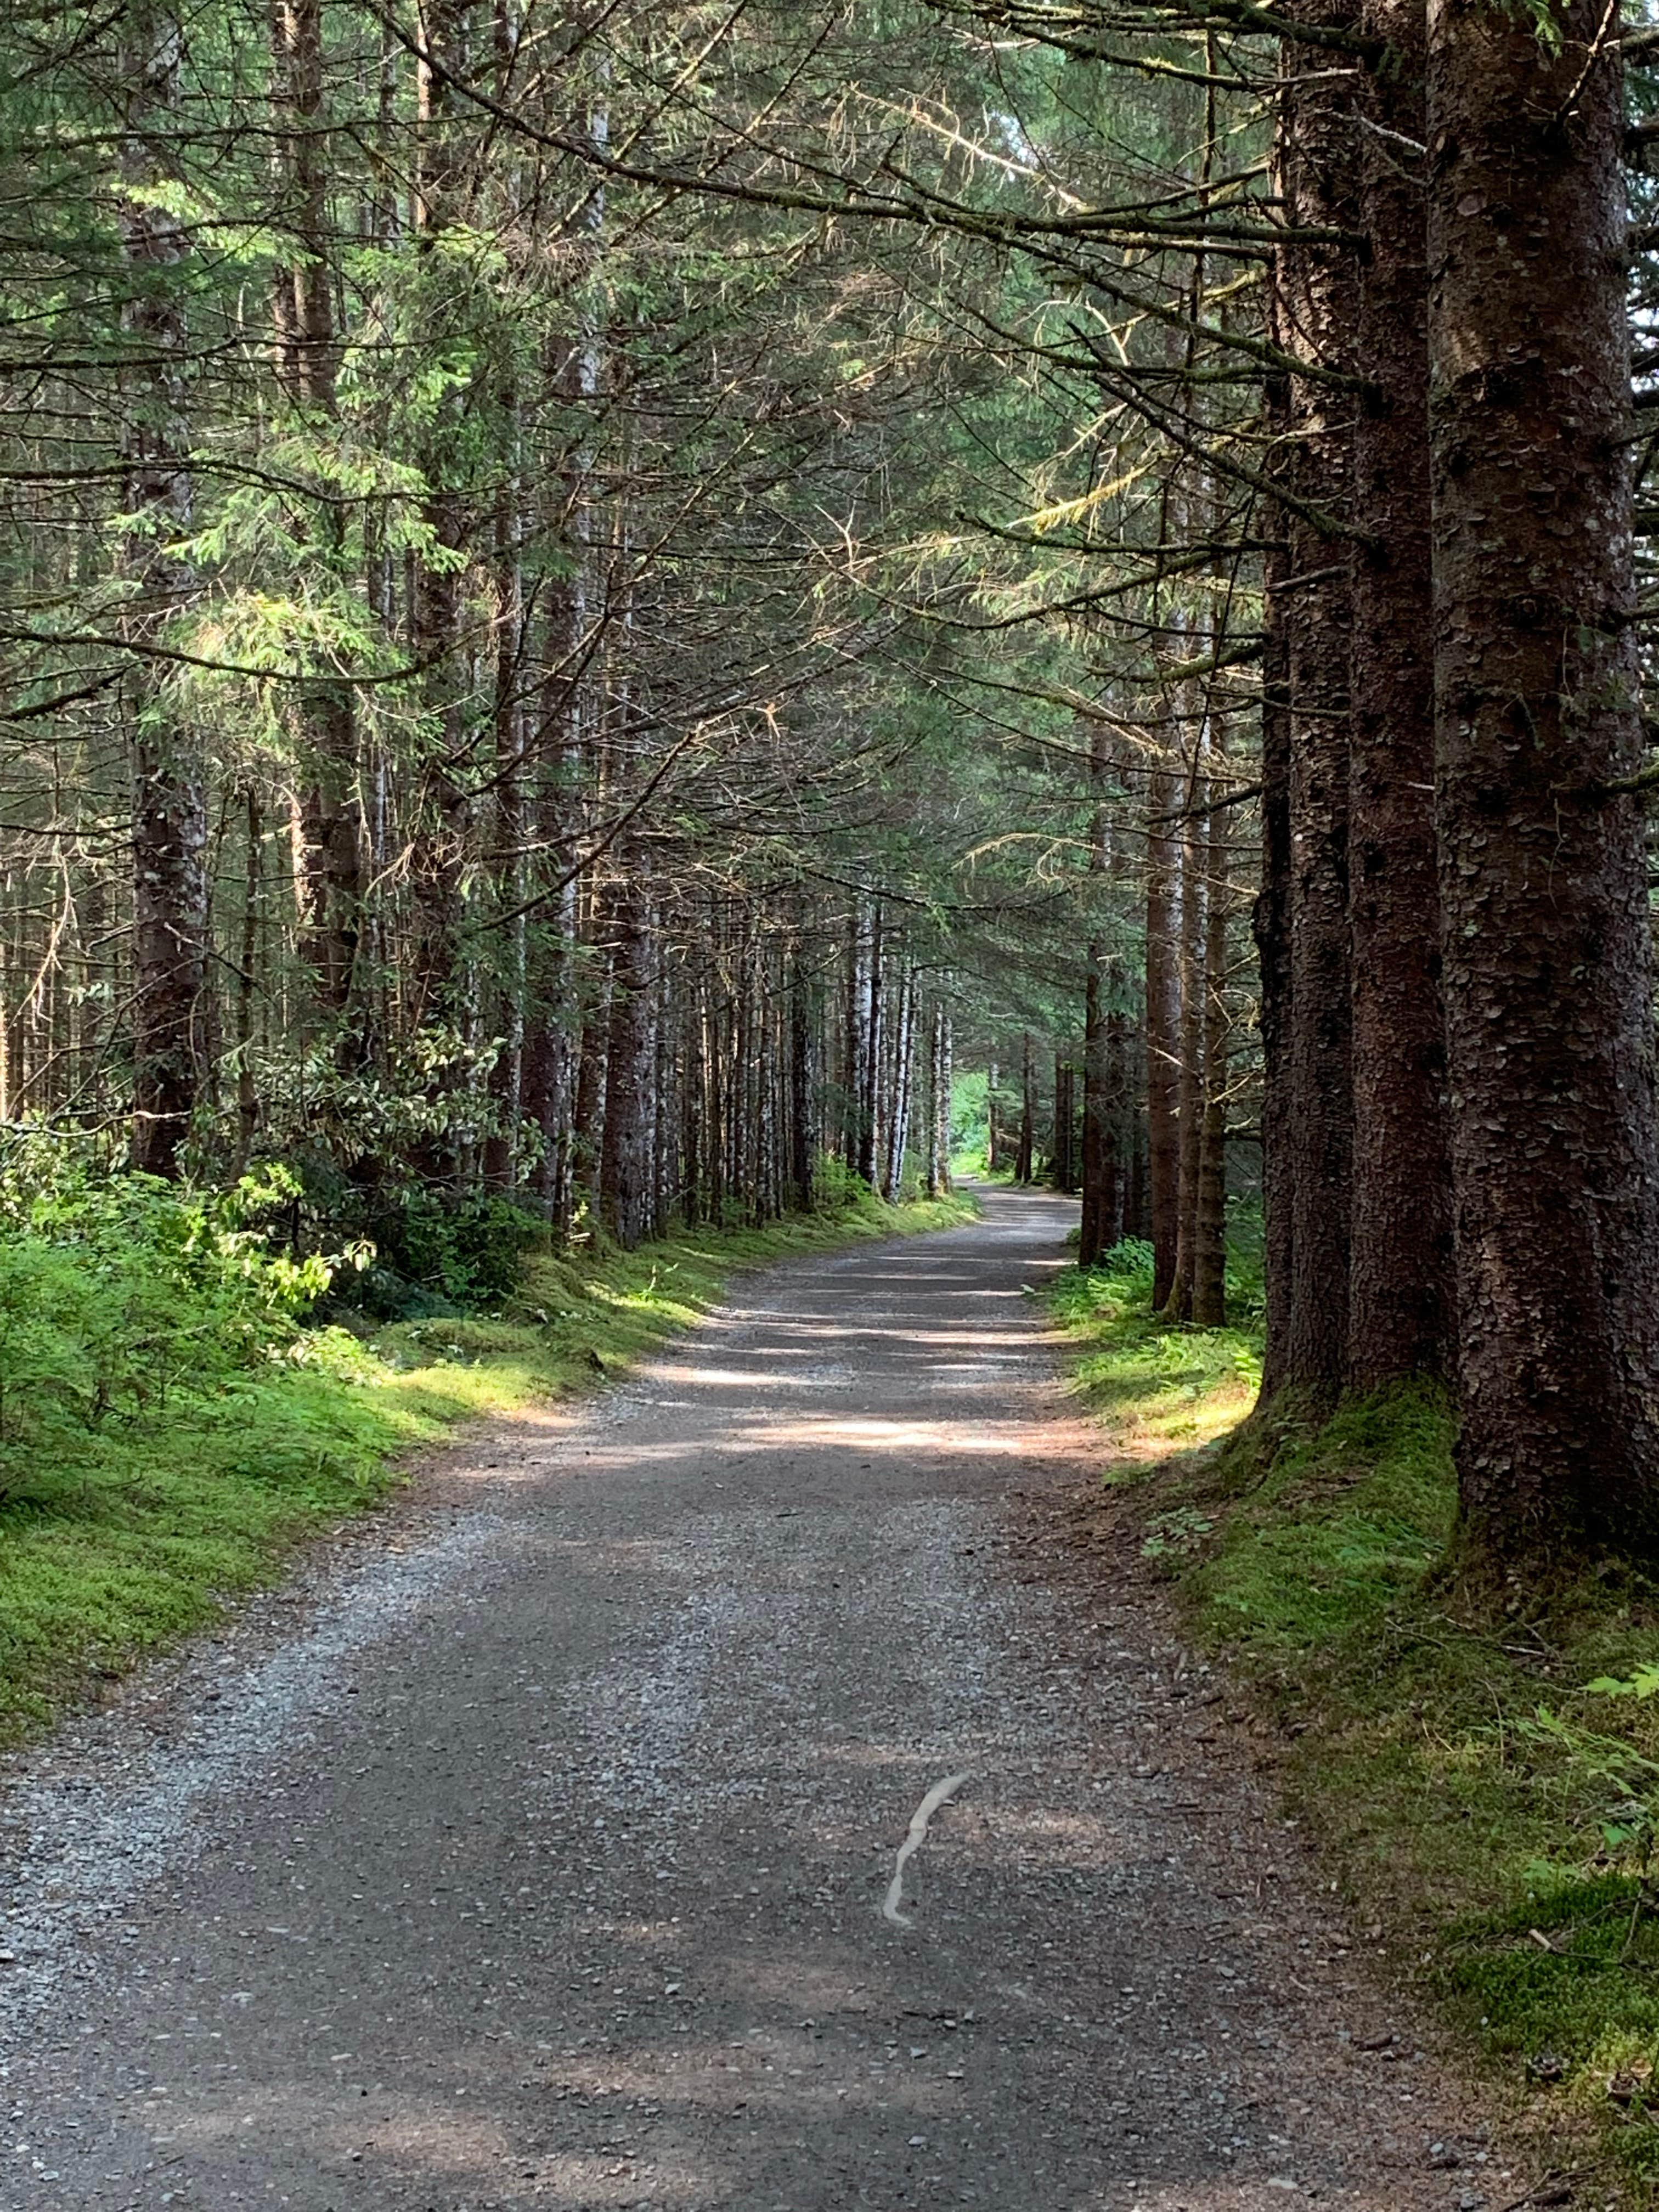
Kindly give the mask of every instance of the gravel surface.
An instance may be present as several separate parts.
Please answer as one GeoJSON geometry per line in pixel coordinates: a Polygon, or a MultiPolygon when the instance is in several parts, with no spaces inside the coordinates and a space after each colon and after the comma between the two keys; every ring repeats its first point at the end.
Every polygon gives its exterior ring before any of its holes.
{"type": "Polygon", "coordinates": [[[297,2212],[496,2212],[496,2207],[783,2212],[967,2204],[1032,2212],[1276,2212],[1301,2201],[1350,2212],[1496,2212],[1523,2190],[1328,1913],[1299,1844],[1234,1748],[1200,1741],[1217,1692],[1145,1593],[1088,1599],[1036,1572],[1007,1512],[1009,1492],[1075,1483],[1089,1458],[1027,1286],[1061,1261],[1063,1201],[994,1191],[982,1224],[769,1270],[709,1324],[580,1415],[505,1426],[449,1459],[408,1509],[313,1559],[295,1585],[15,1765],[9,1793],[0,2008],[9,2133],[0,2138],[0,2207],[294,2206],[297,2212]],[[935,1783],[966,1773],[905,1868],[902,1925],[881,1910],[910,1820],[935,1783]]]}

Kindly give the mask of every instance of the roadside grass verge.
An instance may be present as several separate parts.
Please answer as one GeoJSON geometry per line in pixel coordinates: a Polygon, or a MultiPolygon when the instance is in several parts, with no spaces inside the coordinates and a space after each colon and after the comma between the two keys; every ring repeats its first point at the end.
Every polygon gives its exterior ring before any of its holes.
{"type": "MultiPolygon", "coordinates": [[[[717,1304],[734,1269],[856,1241],[950,1225],[971,1217],[972,1203],[960,1198],[890,1207],[866,1195],[826,1212],[749,1230],[685,1231],[636,1251],[529,1255],[519,1290],[495,1317],[434,1318],[392,1323],[364,1342],[341,1326],[293,1328],[240,1365],[193,1378],[185,1362],[93,1420],[43,1394],[68,1357],[39,1320],[17,1341],[30,1355],[51,1419],[0,1460],[0,1742],[17,1741],[83,1692],[208,1621],[234,1595],[272,1581],[296,1542],[375,1503],[398,1479],[398,1461],[475,1419],[507,1415],[593,1387],[717,1304]]],[[[58,1279],[88,1262],[49,1253],[58,1279]]],[[[0,1383],[4,1382],[6,1308],[0,1299],[0,1383]]]]}
{"type": "Polygon", "coordinates": [[[1477,1601],[1456,1581],[1451,1413],[1440,1393],[1416,1387],[1347,1407],[1325,1425],[1249,1419],[1257,1338],[1251,1329],[1173,1329],[1150,1317],[1146,1274],[1116,1255],[1110,1269],[1062,1275],[1051,1295],[1056,1316],[1076,1346],[1079,1391],[1107,1424],[1114,1458],[1089,1511],[1091,1540],[1131,1550],[1171,1585],[1192,1641],[1241,1685],[1288,1802],[1346,1891],[1353,1922],[1443,2008],[1512,2093],[1522,2125],[1553,2166],[1584,2168],[1583,2204],[1659,2205],[1659,1591],[1621,1570],[1544,1592],[1518,1586],[1477,1601]]]}

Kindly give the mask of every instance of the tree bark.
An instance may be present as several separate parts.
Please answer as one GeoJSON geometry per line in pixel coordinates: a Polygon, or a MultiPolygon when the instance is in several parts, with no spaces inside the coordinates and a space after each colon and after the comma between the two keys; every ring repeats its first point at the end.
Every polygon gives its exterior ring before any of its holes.
{"type": "Polygon", "coordinates": [[[854,1118],[856,1172],[872,1190],[876,1188],[878,1132],[884,1016],[882,982],[882,936],[880,908],[861,900],[855,941],[852,1036],[855,1085],[854,1118]]]}
{"type": "Polygon", "coordinates": [[[1435,0],[1429,15],[1430,307],[1439,860],[1455,1218],[1462,1425],[1456,1453],[1465,1532],[1480,1554],[1555,1565],[1565,1548],[1606,1544],[1651,1553],[1659,1544],[1659,1447],[1653,1413],[1659,1380],[1659,1244],[1650,912],[1643,816],[1626,782],[1642,758],[1634,646],[1621,70],[1601,0],[1548,10],[1559,49],[1519,17],[1435,0]]]}
{"type": "Polygon", "coordinates": [[[941,997],[935,1004],[933,1030],[929,1093],[930,1109],[927,1195],[934,1199],[947,1194],[951,1188],[951,1149],[952,1066],[952,1014],[948,1001],[941,997]]]}
{"type": "Polygon", "coordinates": [[[1054,1119],[1052,1174],[1055,1189],[1068,1194],[1078,1187],[1073,1148],[1075,1111],[1074,1072],[1070,1062],[1057,1053],[1054,1059],[1054,1119]]]}
{"type": "Polygon", "coordinates": [[[610,1030],[611,958],[608,941],[611,918],[604,900],[596,900],[589,932],[589,976],[585,993],[572,1113],[571,1176],[573,1212],[579,1194],[585,1201],[590,1221],[599,1215],[599,1188],[607,1090],[606,1067],[610,1030]],[[600,945],[605,948],[599,960],[592,957],[600,945]]]}
{"type": "Polygon", "coordinates": [[[653,1082],[656,1053],[653,1018],[654,988],[648,896],[635,869],[623,860],[624,874],[613,908],[615,940],[612,960],[599,1181],[600,1216],[607,1230],[624,1249],[634,1250],[648,1232],[653,1181],[651,1141],[654,1129],[653,1082]]]}
{"type": "Polygon", "coordinates": [[[234,1172],[239,1178],[246,1170],[258,1133],[260,1107],[254,1063],[254,1024],[261,921],[264,827],[257,795],[251,787],[245,794],[246,869],[235,1008],[235,1065],[238,1111],[234,1172]]]}
{"type": "MultiPolygon", "coordinates": [[[[1187,780],[1185,817],[1180,845],[1179,1000],[1176,1157],[1176,1248],[1174,1276],[1168,1297],[1158,1310],[1173,1322],[1193,1320],[1204,1097],[1203,951],[1206,903],[1202,835],[1208,781],[1200,769],[1187,780]]],[[[1202,744],[1201,732],[1193,738],[1195,746],[1202,744]]]]}
{"type": "MultiPolygon", "coordinates": [[[[278,380],[293,404],[326,427],[337,416],[337,343],[329,247],[322,0],[274,0],[270,11],[273,92],[283,169],[280,222],[297,251],[276,270],[273,288],[278,380]]],[[[352,691],[345,684],[322,678],[297,689],[293,715],[305,786],[301,803],[302,847],[296,874],[301,948],[321,1010],[334,1018],[343,1015],[353,992],[366,881],[364,827],[356,790],[356,731],[352,691]]],[[[342,562],[343,535],[339,507],[325,501],[320,508],[319,556],[331,568],[342,562]]],[[[340,1039],[340,1055],[347,1065],[362,1058],[362,1040],[340,1039]]]]}
{"type": "Polygon", "coordinates": [[[1089,945],[1085,988],[1083,1114],[1080,1162],[1082,1199],[1078,1264],[1085,1268],[1095,1266],[1110,1247],[1108,1224],[1111,1211],[1111,1191],[1117,1164],[1109,1104],[1105,967],[1102,941],[1095,937],[1089,945]]]}
{"type": "MultiPolygon", "coordinates": [[[[1201,1121],[1199,1133],[1192,1288],[1192,1320],[1200,1327],[1224,1326],[1227,1217],[1226,1125],[1231,1025],[1227,1000],[1228,918],[1226,812],[1216,806],[1209,812],[1206,860],[1206,909],[1202,986],[1201,1121]]],[[[1225,758],[1225,731],[1214,725],[1216,757],[1225,758]]]]}
{"type": "Polygon", "coordinates": [[[892,1063],[890,1092],[890,1106],[885,1122],[882,1193],[890,1203],[896,1202],[901,1194],[905,1150],[908,1145],[914,1057],[915,971],[907,960],[901,964],[898,999],[893,1019],[892,1063]]]}
{"type": "MultiPolygon", "coordinates": [[[[1121,1065],[1123,1022],[1121,963],[1110,957],[1100,914],[1097,914],[1086,952],[1083,1103],[1079,1167],[1082,1194],[1079,1266],[1091,1267],[1121,1238],[1124,1218],[1123,1097],[1121,1065]],[[1115,1055],[1113,1023],[1119,1026],[1115,1055]]],[[[1111,763],[1105,726],[1096,721],[1091,733],[1091,778],[1098,795],[1091,831],[1089,870],[1098,897],[1109,878],[1112,859],[1110,813],[1102,787],[1111,763]]]]}
{"type": "Polygon", "coordinates": [[[1365,528],[1352,572],[1352,718],[1348,788],[1353,1140],[1348,1383],[1364,1392],[1404,1377],[1448,1373],[1453,1330],[1451,1207],[1434,826],[1433,603],[1430,534],[1426,235],[1422,183],[1407,147],[1423,139],[1425,25],[1421,0],[1366,0],[1363,27],[1387,45],[1389,61],[1369,76],[1360,146],[1360,216],[1367,242],[1360,269],[1357,365],[1366,383],[1354,430],[1354,507],[1365,528]]]}
{"type": "Polygon", "coordinates": [[[817,1150],[814,1106],[812,986],[807,965],[806,916],[803,902],[792,947],[789,993],[789,1179],[791,1204],[800,1212],[811,1211],[814,1198],[814,1166],[817,1150]]]}
{"type": "MultiPolygon", "coordinates": [[[[1290,1142],[1295,1162],[1291,1231],[1293,1257],[1285,1380],[1319,1404],[1334,1401],[1347,1382],[1352,1106],[1347,865],[1352,561],[1349,541],[1303,514],[1286,511],[1291,574],[1280,586],[1290,659],[1290,1142]]],[[[1304,501],[1340,525],[1351,513],[1352,394],[1318,374],[1346,370],[1358,311],[1352,255],[1343,247],[1293,244],[1279,252],[1277,306],[1285,341],[1306,369],[1290,377],[1291,483],[1304,501]]],[[[1279,153],[1289,216],[1297,226],[1353,227],[1357,129],[1347,74],[1331,70],[1319,49],[1290,47],[1279,153]]],[[[1311,13],[1329,27],[1353,28],[1358,13],[1351,0],[1323,0],[1311,13]]]]}
{"type": "MultiPolygon", "coordinates": [[[[191,242],[180,221],[156,201],[173,176],[171,139],[179,125],[183,31],[170,8],[138,5],[126,17],[121,58],[124,98],[119,224],[131,288],[121,322],[131,359],[124,380],[123,457],[126,509],[143,526],[128,538],[126,634],[136,644],[155,641],[191,599],[197,580],[178,548],[192,527],[192,490],[185,385],[188,349],[183,288],[191,242]]],[[[176,1176],[204,1073],[208,908],[206,767],[196,734],[175,719],[151,660],[137,658],[128,682],[128,705],[133,814],[132,1159],[137,1169],[167,1177],[176,1176]]]]}
{"type": "MultiPolygon", "coordinates": [[[[1261,1403],[1268,1405],[1284,1386],[1289,1374],[1296,1170],[1291,1079],[1291,983],[1289,933],[1290,881],[1291,863],[1291,792],[1290,652],[1283,585],[1289,576],[1288,554],[1275,549],[1265,559],[1265,635],[1261,679],[1261,884],[1250,918],[1260,974],[1258,1022],[1262,1058],[1261,1123],[1263,1221],[1264,1340],[1261,1403]]],[[[1267,380],[1266,412],[1269,429],[1282,440],[1288,433],[1289,398],[1286,380],[1276,374],[1267,380]]]]}
{"type": "Polygon", "coordinates": [[[1021,1120],[1013,1179],[1023,1185],[1032,1182],[1035,1164],[1035,1122],[1036,1119],[1035,1077],[1031,1038],[1028,1031],[1023,1037],[1021,1120]]]}
{"type": "MultiPolygon", "coordinates": [[[[422,459],[428,489],[423,515],[437,558],[417,551],[414,562],[410,617],[414,653],[427,669],[425,689],[434,735],[425,767],[425,794],[412,869],[417,908],[417,1007],[424,1024],[452,1032],[460,1066],[437,1078],[438,1092],[459,1102],[471,1079],[465,1060],[477,1030],[476,977],[465,934],[469,855],[473,840],[472,751],[481,734],[462,638],[470,519],[457,480],[462,439],[463,395],[447,392],[432,424],[422,459]]],[[[417,70],[416,228],[423,258],[433,338],[444,339],[455,306],[440,289],[434,248],[465,216],[460,112],[448,72],[465,70],[470,13],[468,0],[428,0],[422,28],[435,67],[422,61],[417,70]]],[[[454,1149],[458,1182],[467,1180],[465,1137],[454,1149]]]]}
{"type": "Polygon", "coordinates": [[[1146,1079],[1149,1146],[1147,1199],[1154,1255],[1153,1310],[1162,1311],[1175,1286],[1178,1243],[1179,1159],[1180,1007],[1175,906],[1176,842],[1170,818],[1176,811],[1177,780],[1167,766],[1158,766],[1150,778],[1146,896],[1146,1079]]]}

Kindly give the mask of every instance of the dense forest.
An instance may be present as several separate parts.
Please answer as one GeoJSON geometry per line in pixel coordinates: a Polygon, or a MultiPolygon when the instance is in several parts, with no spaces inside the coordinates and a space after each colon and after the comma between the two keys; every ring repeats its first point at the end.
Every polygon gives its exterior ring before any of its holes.
{"type": "Polygon", "coordinates": [[[450,1221],[633,1248],[677,1224],[768,1221],[855,1178],[885,1195],[943,1189],[971,1099],[990,1167],[1081,1190],[1085,1266],[1133,1236],[1153,1245],[1158,1308],[1200,1327],[1224,1317],[1228,1241],[1261,1222],[1266,1419],[1428,1376],[1456,1394],[1463,1537],[1476,1565],[1659,1545],[1659,1190],[1646,755],[1654,279],[1644,213],[1659,36],[1588,0],[1504,9],[1386,0],[867,0],[839,8],[319,0],[48,8],[27,0],[0,27],[5,673],[0,754],[0,1165],[12,1223],[76,1218],[64,1191],[128,1173],[216,1190],[262,1170],[293,1260],[370,1249],[388,1282],[450,1221]]]}

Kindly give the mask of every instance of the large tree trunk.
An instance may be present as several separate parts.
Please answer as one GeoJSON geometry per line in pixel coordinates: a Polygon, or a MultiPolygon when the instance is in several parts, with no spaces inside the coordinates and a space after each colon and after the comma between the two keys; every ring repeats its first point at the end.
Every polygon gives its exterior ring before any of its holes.
{"type": "Polygon", "coordinates": [[[1620,67],[1601,0],[1548,10],[1559,41],[1542,40],[1526,18],[1434,0],[1429,15],[1430,255],[1439,858],[1455,1216],[1462,1425],[1456,1454],[1465,1530],[1486,1555],[1558,1562],[1563,1548],[1603,1541],[1651,1552],[1659,1543],[1659,1279],[1650,921],[1642,811],[1626,783],[1642,757],[1632,611],[1630,417],[1620,67]]]}
{"type": "MultiPolygon", "coordinates": [[[[1346,248],[1294,244],[1279,253],[1277,309],[1285,343],[1310,372],[1291,375],[1291,488],[1321,520],[1286,511],[1291,574],[1279,585],[1290,659],[1290,1140],[1295,1164],[1291,1230],[1293,1257],[1285,1380],[1319,1403],[1334,1400],[1347,1383],[1352,1110],[1347,868],[1351,594],[1350,543],[1322,524],[1345,521],[1351,509],[1352,394],[1316,374],[1346,368],[1357,314],[1354,259],[1346,248]]],[[[1357,133],[1346,73],[1333,71],[1322,50],[1291,49],[1280,154],[1288,215],[1297,226],[1352,228],[1357,133]]],[[[1316,10],[1321,21],[1351,28],[1356,11],[1348,0],[1328,0],[1316,10]]]]}
{"type": "Polygon", "coordinates": [[[1352,716],[1349,780],[1348,872],[1352,952],[1353,1143],[1349,1382],[1362,1392],[1403,1377],[1447,1372],[1452,1334],[1451,1216],[1433,811],[1434,738],[1425,220],[1422,185],[1401,146],[1422,139],[1425,20],[1420,0],[1367,0],[1364,27],[1388,45],[1389,64],[1370,76],[1361,145],[1361,217],[1368,244],[1361,262],[1357,364],[1369,387],[1355,420],[1354,507],[1366,531],[1352,569],[1352,716]]]}
{"type": "MultiPolygon", "coordinates": [[[[173,177],[172,136],[179,127],[182,33],[177,16],[166,7],[137,5],[126,17],[121,56],[125,110],[121,153],[120,229],[132,289],[121,318],[130,362],[123,380],[123,456],[126,510],[143,525],[127,538],[126,572],[132,590],[125,617],[127,636],[141,649],[156,641],[194,593],[195,577],[176,548],[191,531],[191,483],[185,392],[188,343],[184,304],[189,236],[161,201],[173,177]]],[[[132,1158],[137,1168],[167,1177],[176,1174],[204,1073],[208,908],[206,772],[198,734],[177,720],[150,661],[140,651],[128,684],[132,796],[133,983],[132,1158]]]]}

